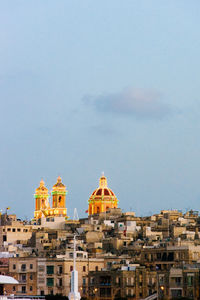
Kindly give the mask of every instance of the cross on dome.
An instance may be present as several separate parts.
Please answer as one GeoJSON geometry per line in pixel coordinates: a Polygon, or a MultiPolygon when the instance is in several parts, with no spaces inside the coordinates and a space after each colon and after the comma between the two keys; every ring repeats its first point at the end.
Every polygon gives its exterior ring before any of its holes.
{"type": "Polygon", "coordinates": [[[43,187],[45,184],[43,178],[42,178],[40,182],[40,187],[43,187]]]}
{"type": "Polygon", "coordinates": [[[107,186],[107,179],[104,175],[104,171],[100,179],[99,183],[99,187],[102,188],[106,188],[107,186]]]}

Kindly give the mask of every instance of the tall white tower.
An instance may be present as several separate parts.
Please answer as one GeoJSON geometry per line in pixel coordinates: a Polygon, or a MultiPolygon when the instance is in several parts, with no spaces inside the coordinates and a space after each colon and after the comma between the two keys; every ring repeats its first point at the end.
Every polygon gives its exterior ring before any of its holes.
{"type": "Polygon", "coordinates": [[[69,300],[80,300],[81,296],[80,298],[80,293],[78,291],[78,271],[76,269],[76,237],[74,234],[74,246],[73,261],[74,259],[73,266],[73,271],[71,273],[71,290],[69,294],[69,300]]]}

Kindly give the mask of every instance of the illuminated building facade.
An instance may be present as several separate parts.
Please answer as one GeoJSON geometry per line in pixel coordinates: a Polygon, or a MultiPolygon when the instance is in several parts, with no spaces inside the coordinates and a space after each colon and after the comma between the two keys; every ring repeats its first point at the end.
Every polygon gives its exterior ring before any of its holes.
{"type": "Polygon", "coordinates": [[[40,181],[40,185],[35,191],[34,198],[35,196],[35,207],[34,218],[39,220],[42,216],[47,217],[53,217],[58,216],[66,217],[67,215],[66,202],[66,196],[67,192],[66,187],[62,182],[61,177],[59,176],[55,185],[53,186],[51,194],[52,196],[52,208],[50,205],[49,200],[50,196],[47,188],[46,188],[43,180],[40,181]]]}
{"type": "Polygon", "coordinates": [[[103,174],[100,179],[99,182],[99,187],[93,192],[88,201],[89,204],[88,209],[88,215],[97,214],[108,211],[112,208],[117,208],[118,206],[118,199],[110,188],[108,188],[107,183],[107,179],[103,174]]]}

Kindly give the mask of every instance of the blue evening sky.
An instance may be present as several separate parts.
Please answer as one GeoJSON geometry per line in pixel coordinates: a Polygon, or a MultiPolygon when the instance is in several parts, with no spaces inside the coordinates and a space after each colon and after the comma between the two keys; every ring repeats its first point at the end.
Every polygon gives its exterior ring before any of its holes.
{"type": "Polygon", "coordinates": [[[73,210],[76,206],[79,216],[85,216],[89,196],[98,185],[98,180],[103,170],[108,179],[108,183],[119,199],[119,205],[124,211],[133,210],[138,215],[146,215],[158,212],[162,209],[199,209],[200,201],[200,37],[200,1],[175,0],[103,0],[99,1],[89,0],[14,0],[0,0],[0,134],[1,138],[0,151],[0,183],[1,193],[0,208],[4,211],[7,206],[19,217],[32,218],[34,209],[34,192],[42,177],[50,191],[59,174],[68,188],[67,205],[69,215],[73,217],[73,210]]]}

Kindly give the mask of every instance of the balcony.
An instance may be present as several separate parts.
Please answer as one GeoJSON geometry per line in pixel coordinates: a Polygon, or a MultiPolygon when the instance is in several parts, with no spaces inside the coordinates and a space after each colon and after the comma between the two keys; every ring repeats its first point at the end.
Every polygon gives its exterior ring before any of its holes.
{"type": "Polygon", "coordinates": [[[20,273],[25,272],[27,272],[27,269],[25,268],[21,268],[20,271],[20,273]]]}
{"type": "Polygon", "coordinates": [[[19,284],[26,284],[27,280],[25,279],[21,279],[20,281],[19,279],[19,284]]]}
{"type": "Polygon", "coordinates": [[[57,275],[60,276],[62,275],[62,272],[58,271],[57,270],[57,275]]]}

